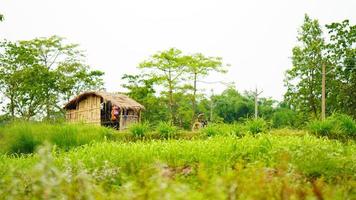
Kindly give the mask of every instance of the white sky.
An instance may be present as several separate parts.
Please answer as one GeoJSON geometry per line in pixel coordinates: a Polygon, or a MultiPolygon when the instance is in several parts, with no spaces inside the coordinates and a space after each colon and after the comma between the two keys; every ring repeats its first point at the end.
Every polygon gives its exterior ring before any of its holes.
{"type": "MultiPolygon", "coordinates": [[[[231,64],[229,72],[224,75],[216,75],[209,77],[203,81],[217,81],[234,82],[239,91],[252,90],[256,86],[264,90],[263,96],[271,97],[281,100],[285,90],[283,85],[284,73],[291,65],[290,57],[292,48],[296,43],[297,30],[303,22],[304,14],[309,14],[312,18],[316,18],[323,24],[349,19],[353,25],[356,19],[356,0],[275,0],[263,1],[251,0],[247,1],[233,0],[138,0],[115,1],[99,0],[0,0],[0,13],[5,14],[5,21],[0,23],[0,38],[5,38],[9,40],[19,40],[58,35],[67,38],[68,42],[80,44],[81,48],[86,51],[87,62],[91,67],[105,72],[106,87],[108,91],[120,91],[121,77],[124,73],[137,73],[136,65],[143,60],[157,51],[175,47],[189,53],[200,52],[208,56],[222,56],[225,62],[231,64]]],[[[226,86],[219,84],[211,85],[199,84],[208,94],[213,86],[216,93],[221,92],[226,86]]]]}

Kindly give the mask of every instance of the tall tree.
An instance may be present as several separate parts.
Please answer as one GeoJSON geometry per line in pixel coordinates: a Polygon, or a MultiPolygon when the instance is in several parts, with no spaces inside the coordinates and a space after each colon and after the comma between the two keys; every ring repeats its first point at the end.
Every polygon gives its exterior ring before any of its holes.
{"type": "Polygon", "coordinates": [[[153,55],[148,59],[139,64],[139,68],[149,70],[148,74],[153,78],[159,80],[165,90],[163,92],[167,95],[170,114],[171,123],[175,123],[177,121],[176,116],[176,103],[174,97],[174,93],[176,92],[179,82],[181,79],[183,74],[186,70],[186,66],[185,59],[180,50],[173,48],[165,51],[159,52],[153,55]]]}
{"type": "Polygon", "coordinates": [[[168,108],[165,105],[165,103],[162,97],[156,96],[154,86],[155,82],[156,84],[156,80],[151,78],[147,75],[135,75],[123,74],[122,80],[126,82],[122,84],[122,87],[128,90],[127,95],[134,99],[140,103],[145,106],[145,112],[142,113],[143,120],[148,121],[152,124],[156,124],[160,121],[168,120],[169,116],[168,108]]]}
{"type": "Polygon", "coordinates": [[[224,73],[226,72],[225,65],[223,65],[221,57],[207,57],[200,53],[195,54],[190,56],[186,56],[187,67],[187,71],[189,79],[192,80],[192,88],[191,86],[192,92],[191,98],[192,100],[192,115],[193,121],[196,114],[197,106],[197,83],[200,79],[209,75],[209,73],[213,71],[218,72],[224,73]]]}
{"type": "MultiPolygon", "coordinates": [[[[1,90],[0,90],[7,99],[9,103],[6,108],[11,117],[15,117],[16,111],[23,102],[28,103],[25,105],[31,105],[30,109],[37,110],[37,106],[32,105],[34,102],[41,101],[39,98],[35,98],[30,95],[26,94],[27,89],[32,86],[33,86],[39,82],[30,83],[30,85],[26,85],[30,82],[25,78],[33,78],[29,75],[34,73],[29,70],[36,62],[35,52],[28,48],[17,43],[6,41],[2,41],[0,45],[2,48],[2,52],[0,55],[0,80],[1,90]],[[22,100],[18,99],[23,96],[22,100]],[[25,102],[28,98],[29,102],[25,102]]],[[[24,107],[21,107],[21,112],[24,117],[25,114],[27,118],[35,111],[28,110],[26,111],[24,107]]]]}
{"type": "Polygon", "coordinates": [[[33,40],[13,42],[2,42],[0,47],[2,50],[0,56],[0,82],[2,86],[2,91],[9,100],[8,110],[12,116],[18,115],[28,119],[36,115],[40,116],[44,116],[48,119],[56,115],[61,109],[60,104],[71,96],[78,92],[89,89],[97,88],[102,88],[103,82],[101,78],[104,72],[96,71],[90,71],[90,68],[84,64],[82,52],[77,49],[77,45],[69,44],[63,44],[63,39],[56,36],[48,38],[37,38],[33,40]]]}
{"type": "Polygon", "coordinates": [[[330,61],[327,66],[328,76],[327,83],[328,105],[329,111],[336,111],[346,113],[355,117],[356,117],[355,109],[356,111],[356,45],[356,25],[350,25],[349,20],[345,20],[340,23],[333,23],[326,25],[329,35],[329,43],[327,44],[328,58],[330,61]]]}
{"type": "Polygon", "coordinates": [[[325,43],[322,34],[321,28],[317,20],[313,20],[307,15],[305,15],[304,22],[298,36],[299,45],[293,48],[292,57],[293,67],[289,70],[286,73],[285,85],[287,86],[287,91],[285,95],[286,100],[293,108],[305,113],[312,113],[314,117],[317,117],[320,111],[321,87],[321,68],[324,61],[323,53],[325,49],[325,43]]]}

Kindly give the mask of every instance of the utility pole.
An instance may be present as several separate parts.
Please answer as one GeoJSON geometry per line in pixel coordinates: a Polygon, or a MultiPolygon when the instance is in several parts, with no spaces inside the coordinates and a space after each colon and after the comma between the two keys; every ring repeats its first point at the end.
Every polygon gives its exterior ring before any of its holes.
{"type": "Polygon", "coordinates": [[[321,112],[321,118],[323,122],[325,120],[326,102],[326,94],[325,96],[326,90],[326,67],[324,63],[322,65],[322,95],[321,112]]]}
{"type": "Polygon", "coordinates": [[[259,118],[258,117],[258,97],[263,91],[258,92],[257,86],[254,93],[255,101],[255,119],[259,118]]]}

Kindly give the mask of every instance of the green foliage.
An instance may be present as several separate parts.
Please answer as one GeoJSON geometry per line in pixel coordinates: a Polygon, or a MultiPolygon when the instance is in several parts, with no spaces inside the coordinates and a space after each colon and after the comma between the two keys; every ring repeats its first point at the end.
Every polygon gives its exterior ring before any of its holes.
{"type": "Polygon", "coordinates": [[[208,126],[201,129],[201,133],[205,136],[210,137],[214,136],[219,135],[222,133],[222,130],[220,126],[218,125],[220,124],[209,124],[208,126]]]}
{"type": "Polygon", "coordinates": [[[254,135],[258,134],[259,133],[263,133],[267,131],[268,125],[267,127],[267,123],[264,119],[260,118],[256,118],[258,119],[248,119],[245,123],[246,129],[251,133],[254,135]]]}
{"type": "Polygon", "coordinates": [[[89,199],[160,199],[164,197],[176,199],[226,199],[230,198],[257,199],[268,199],[279,198],[282,193],[284,198],[297,199],[302,194],[305,199],[314,199],[321,196],[325,199],[342,199],[351,197],[353,192],[350,188],[354,181],[354,154],[356,147],[354,143],[343,143],[307,135],[295,137],[291,134],[286,136],[264,135],[257,137],[246,136],[240,139],[231,136],[209,138],[208,140],[162,140],[130,142],[97,142],[66,152],[54,152],[47,145],[39,149],[38,154],[31,156],[12,157],[0,155],[0,199],[37,199],[55,197],[72,199],[76,198],[89,199]]]}
{"type": "Polygon", "coordinates": [[[86,90],[101,89],[103,85],[103,79],[102,81],[103,72],[99,71],[91,71],[89,67],[83,62],[84,57],[81,50],[78,49],[78,45],[72,44],[65,44],[64,39],[56,36],[46,38],[37,38],[32,40],[11,42],[3,40],[0,44],[0,84],[1,88],[0,91],[5,96],[8,101],[5,111],[13,118],[17,116],[27,120],[35,117],[38,118],[45,116],[47,120],[56,117],[61,112],[62,102],[67,101],[74,95],[86,90]]]}
{"type": "Polygon", "coordinates": [[[334,134],[336,133],[334,124],[333,123],[331,120],[319,121],[321,120],[313,120],[315,121],[311,121],[308,126],[309,130],[314,134],[320,136],[325,136],[330,137],[334,134]]]}
{"type": "MultiPolygon", "coordinates": [[[[166,111],[162,113],[169,113],[169,118],[167,119],[174,124],[186,128],[191,127],[191,124],[196,116],[198,109],[198,102],[200,99],[197,83],[200,78],[207,76],[211,72],[226,72],[225,68],[220,57],[207,57],[200,53],[194,54],[183,54],[183,52],[174,48],[172,48],[165,51],[158,52],[141,63],[139,68],[145,70],[144,73],[146,75],[145,79],[138,80],[139,76],[126,75],[124,78],[134,80],[135,78],[135,83],[127,86],[126,88],[130,89],[130,93],[135,93],[135,91],[146,92],[143,86],[137,87],[139,82],[142,83],[152,89],[153,84],[149,85],[150,80],[154,80],[154,84],[163,88],[161,95],[160,102],[155,103],[156,107],[163,100],[167,106],[160,106],[160,112],[164,107],[166,111]]],[[[166,114],[160,117],[166,117],[166,114]]]]}
{"type": "Polygon", "coordinates": [[[318,136],[325,136],[331,138],[339,139],[356,138],[356,122],[349,116],[341,114],[333,114],[333,115],[329,117],[325,120],[324,121],[316,120],[309,123],[308,127],[310,132],[318,136]]]}
{"type": "Polygon", "coordinates": [[[285,84],[287,88],[285,98],[288,103],[297,109],[305,113],[312,113],[315,118],[317,118],[320,112],[321,102],[320,104],[321,88],[321,67],[324,61],[324,58],[322,53],[325,49],[325,42],[323,37],[321,28],[318,21],[312,19],[307,15],[305,15],[304,22],[299,31],[298,38],[299,43],[298,46],[294,47],[292,51],[293,56],[292,57],[293,67],[286,72],[285,84]]]}
{"type": "Polygon", "coordinates": [[[300,121],[296,112],[290,109],[284,108],[280,108],[273,113],[272,118],[272,125],[274,128],[289,127],[294,127],[298,126],[298,122],[300,121]]]}
{"type": "Polygon", "coordinates": [[[129,131],[133,136],[137,138],[141,138],[143,137],[149,132],[150,128],[149,124],[145,122],[143,123],[134,123],[130,125],[128,129],[129,129],[129,131]]]}
{"type": "Polygon", "coordinates": [[[246,97],[239,94],[235,87],[230,87],[224,91],[221,95],[217,95],[213,96],[214,107],[214,111],[218,114],[219,117],[223,118],[225,123],[226,122],[231,123],[235,121],[238,121],[249,116],[253,114],[254,110],[254,105],[253,101],[246,97]]]}
{"type": "Polygon", "coordinates": [[[167,122],[161,122],[157,125],[156,130],[160,136],[162,138],[166,139],[170,138],[174,138],[178,133],[178,128],[173,125],[167,122]]]}
{"type": "Polygon", "coordinates": [[[340,133],[341,134],[347,137],[354,138],[356,138],[356,123],[354,119],[350,116],[343,114],[334,114],[328,119],[333,122],[334,126],[337,126],[340,133]]]}
{"type": "Polygon", "coordinates": [[[356,60],[356,49],[354,45],[356,41],[356,26],[351,24],[348,19],[341,22],[332,23],[326,26],[328,33],[324,36],[322,33],[322,29],[318,21],[312,19],[306,15],[298,35],[298,40],[299,44],[293,48],[292,55],[293,67],[286,72],[285,85],[287,89],[285,96],[286,102],[299,112],[303,113],[306,117],[312,115],[313,118],[319,118],[321,103],[321,73],[322,65],[325,65],[326,71],[326,93],[327,102],[326,113],[330,115],[334,112],[344,113],[349,115],[355,117],[356,103],[355,97],[356,87],[356,72],[355,68],[356,60]]]}
{"type": "Polygon", "coordinates": [[[0,131],[1,145],[0,152],[6,152],[12,154],[32,153],[40,145],[47,141],[64,150],[68,150],[74,147],[81,146],[96,141],[101,141],[112,138],[113,130],[101,127],[95,126],[68,124],[53,124],[41,123],[19,122],[16,122],[0,127],[0,131]]]}

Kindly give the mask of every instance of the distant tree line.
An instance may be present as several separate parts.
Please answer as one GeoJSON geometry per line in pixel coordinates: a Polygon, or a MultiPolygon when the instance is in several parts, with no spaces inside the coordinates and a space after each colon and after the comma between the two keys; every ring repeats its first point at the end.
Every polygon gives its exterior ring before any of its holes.
{"type": "MultiPolygon", "coordinates": [[[[326,93],[327,115],[335,112],[348,114],[356,118],[356,49],[355,45],[356,37],[356,27],[346,20],[324,26],[327,34],[323,35],[323,29],[318,22],[306,15],[298,35],[298,44],[292,49],[292,68],[286,72],[285,83],[287,90],[281,103],[269,98],[259,98],[258,102],[259,110],[259,116],[272,122],[274,127],[287,126],[300,126],[312,119],[320,118],[321,106],[321,66],[325,64],[327,71],[326,80],[326,93]]],[[[121,86],[126,89],[128,95],[145,106],[146,110],[143,114],[143,119],[153,124],[163,121],[185,128],[189,128],[199,114],[203,113],[206,118],[214,122],[222,122],[231,123],[244,120],[254,115],[254,96],[252,91],[238,92],[235,87],[229,86],[220,94],[208,96],[199,83],[206,77],[215,73],[226,73],[230,65],[224,63],[221,57],[206,56],[200,53],[187,54],[176,48],[171,48],[154,54],[138,64],[139,74],[123,74],[121,86]]],[[[85,62],[83,53],[76,44],[67,44],[64,39],[57,36],[47,38],[38,38],[31,40],[14,42],[5,40],[0,43],[0,90],[2,97],[3,113],[12,118],[35,119],[54,119],[63,118],[62,104],[82,91],[103,89],[103,72],[91,69],[85,62]]]]}
{"type": "MultiPolygon", "coordinates": [[[[324,63],[327,69],[326,94],[327,114],[338,113],[344,113],[356,117],[356,42],[356,25],[350,25],[349,20],[330,24],[325,26],[328,34],[325,38],[322,33],[322,29],[318,22],[305,15],[304,22],[300,29],[298,36],[298,44],[292,49],[292,68],[286,72],[285,83],[287,90],[281,103],[269,98],[260,98],[258,102],[260,110],[259,116],[271,121],[274,126],[300,126],[313,119],[320,119],[321,105],[321,68],[324,63]]],[[[215,72],[226,72],[226,66],[222,65],[222,59],[217,57],[206,57],[201,54],[187,55],[176,49],[170,49],[166,51],[159,52],[140,64],[141,75],[124,75],[122,80],[127,81],[122,86],[129,90],[128,94],[146,106],[147,110],[144,115],[145,119],[152,122],[162,121],[170,121],[177,125],[188,127],[195,118],[197,113],[204,113],[208,119],[212,113],[212,121],[221,121],[229,123],[240,121],[253,116],[254,108],[254,98],[250,90],[241,95],[234,87],[229,87],[221,94],[208,97],[197,87],[197,83],[202,77],[215,72]],[[157,96],[156,88],[164,88],[157,96]]]]}

